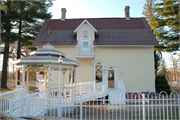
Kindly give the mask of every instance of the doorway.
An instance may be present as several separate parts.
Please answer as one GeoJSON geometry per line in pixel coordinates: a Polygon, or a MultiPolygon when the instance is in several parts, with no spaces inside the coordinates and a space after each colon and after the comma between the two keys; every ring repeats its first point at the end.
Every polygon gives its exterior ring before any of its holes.
{"type": "Polygon", "coordinates": [[[114,74],[115,76],[114,72],[115,74],[114,70],[108,70],[108,88],[115,88],[115,79],[114,74]]]}

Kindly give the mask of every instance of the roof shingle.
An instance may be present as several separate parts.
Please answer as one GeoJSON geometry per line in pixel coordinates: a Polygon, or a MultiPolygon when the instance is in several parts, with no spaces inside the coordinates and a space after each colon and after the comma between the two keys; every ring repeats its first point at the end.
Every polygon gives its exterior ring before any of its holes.
{"type": "MultiPolygon", "coordinates": [[[[94,45],[158,45],[158,43],[148,24],[145,19],[146,18],[132,18],[129,20],[124,19],[126,18],[90,18],[92,19],[87,19],[98,31],[98,33],[95,38],[94,45]]],[[[48,28],[50,28],[52,34],[52,38],[50,40],[50,44],[55,45],[77,45],[76,36],[73,31],[85,20],[83,19],[66,19],[65,21],[61,21],[61,19],[50,19],[45,21],[38,34],[32,46],[42,46],[47,43],[48,43],[48,28]]]]}

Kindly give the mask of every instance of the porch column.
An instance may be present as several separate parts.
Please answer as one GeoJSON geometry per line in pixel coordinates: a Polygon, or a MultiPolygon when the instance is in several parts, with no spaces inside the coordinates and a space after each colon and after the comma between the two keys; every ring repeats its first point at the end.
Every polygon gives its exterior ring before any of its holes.
{"type": "MultiPolygon", "coordinates": [[[[59,68],[59,96],[58,94],[59,101],[58,99],[59,104],[62,104],[61,97],[61,93],[62,95],[61,90],[61,75],[62,65],[60,63],[59,68]]],[[[59,106],[58,111],[58,117],[62,117],[62,108],[63,107],[59,106]]]]}
{"type": "Polygon", "coordinates": [[[18,80],[18,68],[16,68],[16,77],[15,84],[15,88],[16,88],[18,80]]]}
{"type": "Polygon", "coordinates": [[[74,86],[76,86],[76,68],[74,71],[74,86]]]}
{"type": "Polygon", "coordinates": [[[74,96],[76,99],[76,68],[74,71],[74,84],[75,90],[74,88],[75,96],[74,96]]]}
{"type": "Polygon", "coordinates": [[[37,76],[36,80],[40,79],[39,78],[39,71],[37,69],[36,76],[37,76]]]}
{"type": "Polygon", "coordinates": [[[61,75],[62,65],[60,63],[59,68],[59,99],[61,99],[61,75]]]}
{"type": "Polygon", "coordinates": [[[25,94],[25,90],[26,92],[25,87],[25,65],[23,64],[22,72],[23,70],[22,79],[22,86],[24,89],[24,96],[25,94]]]}
{"type": "Polygon", "coordinates": [[[47,89],[47,71],[45,69],[45,89],[47,89]]]}
{"type": "Polygon", "coordinates": [[[29,70],[28,68],[27,72],[26,85],[26,95],[29,91],[29,70]]]}
{"type": "Polygon", "coordinates": [[[39,76],[39,71],[37,69],[36,76],[36,92],[39,92],[38,84],[39,80],[38,82],[39,76]]]}
{"type": "Polygon", "coordinates": [[[62,70],[63,76],[63,87],[65,87],[65,74],[67,70],[62,70]]]}
{"type": "Polygon", "coordinates": [[[71,74],[70,85],[71,88],[70,91],[71,96],[70,94],[71,98],[72,100],[72,94],[73,96],[72,91],[73,93],[72,89],[73,85],[72,86],[73,82],[73,65],[71,68],[71,74]]]}
{"type": "MultiPolygon", "coordinates": [[[[48,91],[48,98],[50,98],[50,87],[51,83],[50,79],[51,69],[51,64],[49,64],[48,71],[48,83],[47,87],[48,91]]],[[[50,105],[50,100],[49,103],[50,105]]]]}

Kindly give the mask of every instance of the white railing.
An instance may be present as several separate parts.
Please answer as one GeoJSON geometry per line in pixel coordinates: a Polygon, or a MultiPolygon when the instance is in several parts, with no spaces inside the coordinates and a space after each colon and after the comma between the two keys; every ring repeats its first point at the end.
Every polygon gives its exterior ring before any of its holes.
{"type": "MultiPolygon", "coordinates": [[[[97,83],[91,82],[87,82],[85,83],[80,83],[75,86],[71,87],[69,87],[71,85],[66,85],[67,87],[61,87],[61,97],[64,98],[75,98],[76,96],[80,96],[81,94],[85,95],[86,94],[92,94],[98,92],[105,92],[106,90],[106,83],[104,82],[97,83]]],[[[59,96],[59,87],[55,87],[57,88],[51,88],[50,95],[51,93],[51,98],[58,98],[59,96]]]]}
{"type": "MultiPolygon", "coordinates": [[[[55,88],[59,87],[59,84],[51,84],[51,88],[55,88]]],[[[65,87],[66,87],[66,86],[65,85],[65,87]]],[[[68,87],[68,86],[67,85],[67,87],[68,87]]]]}
{"type": "Polygon", "coordinates": [[[75,88],[73,87],[61,87],[61,91],[59,93],[59,87],[55,87],[57,88],[51,88],[50,93],[51,98],[63,98],[67,99],[65,98],[69,99],[74,98],[75,94],[75,88]]]}
{"type": "Polygon", "coordinates": [[[1,94],[0,92],[0,111],[4,112],[8,112],[9,110],[9,102],[11,99],[15,99],[15,100],[19,98],[21,98],[21,93],[23,92],[23,88],[20,88],[18,89],[4,93],[1,94]]]}
{"type": "MultiPolygon", "coordinates": [[[[85,120],[103,119],[112,120],[179,120],[180,118],[180,101],[179,96],[177,92],[173,92],[169,95],[165,94],[167,93],[162,92],[157,97],[155,93],[144,94],[138,93],[126,94],[127,100],[126,104],[119,104],[122,100],[117,98],[115,104],[108,104],[109,100],[104,97],[102,99],[90,100],[86,100],[86,98],[83,98],[83,94],[80,95],[80,100],[85,102],[78,104],[68,104],[68,100],[67,99],[63,99],[59,100],[57,99],[55,100],[60,101],[59,104],[48,104],[48,100],[50,103],[55,99],[49,99],[43,98],[38,101],[38,99],[34,99],[33,102],[28,102],[24,103],[24,107],[26,108],[25,114],[21,116],[31,116],[36,115],[40,117],[58,116],[64,119],[85,120]],[[30,110],[34,107],[37,108],[32,110],[34,110],[34,114],[30,114],[32,113],[28,110],[30,110]],[[38,111],[39,110],[38,114],[36,111],[38,111]]],[[[72,101],[78,100],[75,98],[72,101]]],[[[117,96],[114,97],[118,98],[117,96]]],[[[27,100],[26,98],[25,101],[27,100]]]]}
{"type": "Polygon", "coordinates": [[[46,109],[44,108],[45,107],[40,105],[40,104],[47,105],[48,103],[47,99],[48,94],[48,90],[46,88],[46,90],[39,92],[31,94],[27,94],[25,97],[23,93],[21,93],[21,98],[14,100],[15,99],[10,99],[8,109],[9,107],[8,113],[15,116],[28,116],[43,115],[42,110],[46,109]],[[34,105],[31,105],[32,104],[34,105]]]}
{"type": "Polygon", "coordinates": [[[16,85],[16,89],[20,89],[23,88],[21,85],[16,85]]]}
{"type": "Polygon", "coordinates": [[[121,89],[121,92],[126,93],[126,89],[124,84],[122,80],[118,80],[117,83],[117,87],[120,91],[121,89]]]}
{"type": "Polygon", "coordinates": [[[77,46],[76,49],[76,56],[79,57],[84,57],[82,56],[87,57],[94,57],[94,46],[77,46]]]}
{"type": "Polygon", "coordinates": [[[38,84],[38,90],[41,91],[45,90],[45,82],[44,82],[39,86],[38,84]]]}
{"type": "MultiPolygon", "coordinates": [[[[90,82],[82,82],[76,83],[76,87],[77,86],[84,85],[89,85],[91,83],[92,84],[96,82],[92,81],[90,82]]],[[[69,84],[65,84],[65,87],[70,87],[70,82],[69,84]]],[[[75,83],[73,83],[73,87],[75,84],[75,83]]],[[[57,87],[58,87],[58,86],[57,85],[57,87]]]]}

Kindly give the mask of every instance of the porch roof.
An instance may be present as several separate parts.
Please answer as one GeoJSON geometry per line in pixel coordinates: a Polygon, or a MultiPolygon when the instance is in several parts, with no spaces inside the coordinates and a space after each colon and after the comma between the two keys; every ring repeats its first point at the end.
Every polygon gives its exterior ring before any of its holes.
{"type": "Polygon", "coordinates": [[[29,64],[36,63],[49,63],[58,64],[59,66],[60,62],[59,64],[58,59],[61,55],[62,56],[62,60],[63,60],[62,64],[68,65],[72,65],[79,66],[79,63],[73,60],[66,58],[65,59],[65,54],[62,52],[54,50],[54,46],[52,46],[52,45],[48,43],[49,44],[47,44],[42,47],[44,48],[36,51],[31,52],[30,56],[31,54],[31,56],[19,59],[15,61],[14,60],[14,64],[20,65],[21,64],[27,64],[31,63],[29,64]]]}

